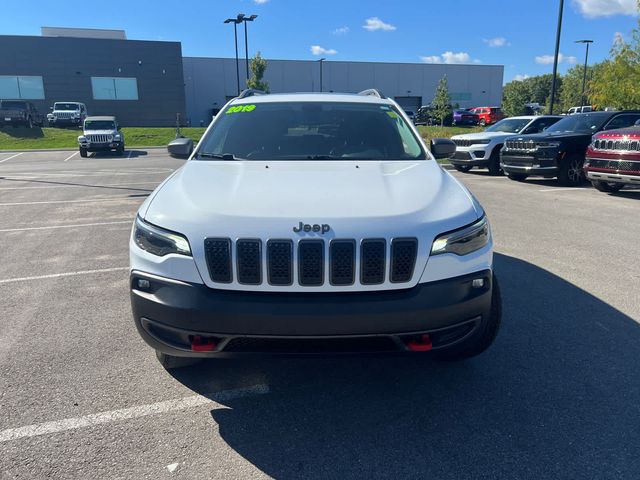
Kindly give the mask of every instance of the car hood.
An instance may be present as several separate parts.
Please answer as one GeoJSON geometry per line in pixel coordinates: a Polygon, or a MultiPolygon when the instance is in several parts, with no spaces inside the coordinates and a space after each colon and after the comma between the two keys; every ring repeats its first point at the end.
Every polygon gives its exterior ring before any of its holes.
{"type": "Polygon", "coordinates": [[[84,135],[92,134],[93,135],[114,135],[118,133],[120,133],[114,130],[84,130],[84,135]]]}
{"type": "MultiPolygon", "coordinates": [[[[206,271],[204,260],[204,238],[209,237],[279,239],[322,238],[326,241],[336,238],[354,239],[416,237],[420,240],[416,272],[425,267],[433,239],[440,234],[474,222],[483,214],[481,207],[461,184],[433,160],[380,162],[376,161],[208,161],[190,160],[154,192],[138,212],[146,221],[163,228],[184,234],[190,242],[194,258],[201,273],[206,271]],[[324,234],[311,232],[293,232],[300,222],[308,224],[328,224],[331,229],[324,234]]],[[[415,284],[421,275],[415,275],[415,284]]],[[[202,275],[208,284],[207,275],[202,275]]]]}
{"type": "Polygon", "coordinates": [[[477,133],[473,133],[456,135],[450,138],[454,140],[458,139],[461,140],[471,140],[490,139],[494,139],[505,138],[510,137],[514,135],[513,133],[495,132],[479,132],[477,133]]]}
{"type": "Polygon", "coordinates": [[[523,140],[536,141],[546,141],[557,140],[561,141],[566,139],[585,138],[590,138],[592,134],[588,132],[544,132],[539,134],[519,135],[510,135],[510,138],[516,139],[517,138],[522,138],[523,140]]]}

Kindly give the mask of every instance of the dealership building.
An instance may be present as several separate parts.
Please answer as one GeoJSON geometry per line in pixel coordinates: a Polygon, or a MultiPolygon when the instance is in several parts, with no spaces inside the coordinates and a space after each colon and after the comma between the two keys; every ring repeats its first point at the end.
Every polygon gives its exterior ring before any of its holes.
{"type": "MultiPolygon", "coordinates": [[[[237,94],[237,72],[235,58],[183,57],[180,42],[128,40],[123,30],[72,29],[43,27],[41,36],[0,36],[0,99],[23,99],[32,101],[41,113],[47,113],[55,101],[75,101],[85,103],[90,115],[116,115],[123,126],[173,126],[179,113],[183,122],[196,126],[208,124],[212,114],[237,94]]],[[[375,87],[408,110],[415,110],[422,105],[430,103],[440,78],[447,76],[452,102],[462,107],[500,105],[502,96],[503,65],[464,65],[298,60],[269,60],[265,76],[272,93],[289,92],[355,92],[375,87]]],[[[243,59],[239,64],[240,89],[245,85],[246,70],[243,59]]]]}

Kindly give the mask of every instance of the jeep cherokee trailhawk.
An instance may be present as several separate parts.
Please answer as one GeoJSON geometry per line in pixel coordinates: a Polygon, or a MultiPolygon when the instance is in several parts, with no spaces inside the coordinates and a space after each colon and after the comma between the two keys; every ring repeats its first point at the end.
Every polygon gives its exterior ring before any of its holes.
{"type": "Polygon", "coordinates": [[[264,95],[249,90],[228,103],[208,128],[188,162],[164,181],[148,198],[138,211],[130,242],[130,288],[134,320],[138,330],[166,368],[185,365],[185,357],[214,357],[223,353],[403,351],[422,352],[432,350],[451,359],[477,355],[491,345],[500,324],[501,302],[497,283],[492,272],[492,236],[486,214],[474,197],[433,159],[451,156],[456,146],[449,140],[433,139],[430,154],[417,131],[397,104],[373,89],[359,94],[288,94],[264,95]]]}

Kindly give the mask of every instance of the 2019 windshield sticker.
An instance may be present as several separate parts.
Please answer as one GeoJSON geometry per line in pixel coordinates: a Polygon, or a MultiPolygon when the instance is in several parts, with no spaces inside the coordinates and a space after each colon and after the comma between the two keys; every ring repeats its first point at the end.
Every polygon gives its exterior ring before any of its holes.
{"type": "Polygon", "coordinates": [[[243,105],[233,106],[229,108],[226,112],[227,115],[230,114],[242,112],[249,112],[253,111],[256,107],[256,105],[254,104],[250,104],[248,105],[243,105]]]}

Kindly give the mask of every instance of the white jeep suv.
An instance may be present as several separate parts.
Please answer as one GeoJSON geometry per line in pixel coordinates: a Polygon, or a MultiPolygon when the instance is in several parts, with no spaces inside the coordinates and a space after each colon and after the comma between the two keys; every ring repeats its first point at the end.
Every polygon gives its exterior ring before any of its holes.
{"type": "Polygon", "coordinates": [[[492,272],[493,254],[490,227],[484,211],[474,196],[434,160],[453,154],[454,144],[447,140],[433,140],[430,152],[400,106],[371,89],[360,94],[284,94],[264,95],[249,90],[227,104],[209,127],[188,161],[167,179],[146,199],[138,212],[130,242],[130,289],[134,320],[138,330],[166,368],[183,366],[186,358],[213,357],[227,353],[385,351],[425,352],[431,350],[452,359],[476,355],[491,345],[500,324],[501,301],[497,283],[492,272]]]}
{"type": "Polygon", "coordinates": [[[500,161],[500,152],[505,139],[516,134],[521,135],[539,133],[562,118],[562,116],[542,115],[544,116],[525,116],[509,117],[498,122],[481,132],[453,136],[452,140],[456,145],[456,152],[449,160],[459,172],[468,172],[474,167],[486,167],[491,175],[497,175],[501,174],[500,161]]]}

